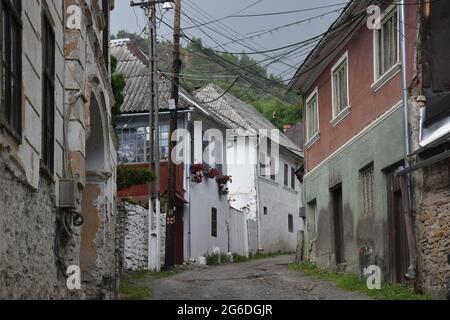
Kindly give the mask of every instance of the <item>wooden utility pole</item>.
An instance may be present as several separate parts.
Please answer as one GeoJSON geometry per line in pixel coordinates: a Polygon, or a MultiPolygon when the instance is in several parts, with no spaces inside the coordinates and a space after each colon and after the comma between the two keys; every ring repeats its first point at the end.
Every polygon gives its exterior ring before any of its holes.
{"type": "Polygon", "coordinates": [[[176,141],[172,141],[172,135],[177,129],[177,110],[179,102],[179,84],[180,78],[179,76],[182,63],[180,58],[181,52],[180,44],[181,32],[181,0],[175,0],[174,34],[173,41],[174,42],[172,71],[173,75],[172,88],[172,92],[171,96],[174,107],[174,109],[170,110],[170,122],[169,145],[169,165],[168,198],[168,208],[166,228],[166,248],[165,269],[172,269],[175,264],[175,232],[174,227],[176,216],[176,185],[177,179],[175,159],[172,159],[172,153],[176,146],[176,141]]]}
{"type": "Polygon", "coordinates": [[[148,226],[149,230],[148,249],[148,270],[159,271],[161,267],[160,258],[160,216],[161,212],[160,203],[160,154],[159,131],[159,98],[156,45],[157,41],[156,18],[156,5],[165,2],[164,0],[155,0],[144,2],[130,2],[131,7],[139,6],[146,11],[148,18],[148,34],[149,46],[148,65],[149,87],[149,132],[146,132],[146,138],[148,134],[149,153],[148,155],[149,169],[155,173],[155,182],[149,184],[149,215],[148,226]]]}

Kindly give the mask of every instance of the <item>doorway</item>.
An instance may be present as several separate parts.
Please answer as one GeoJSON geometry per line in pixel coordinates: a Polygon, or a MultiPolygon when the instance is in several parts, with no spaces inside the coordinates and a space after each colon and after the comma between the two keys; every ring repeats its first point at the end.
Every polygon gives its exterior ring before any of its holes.
{"type": "Polygon", "coordinates": [[[335,257],[336,265],[339,266],[345,262],[344,241],[343,218],[343,210],[342,189],[342,185],[339,185],[331,190],[332,200],[333,219],[334,231],[334,239],[335,257]]]}
{"type": "Polygon", "coordinates": [[[389,267],[390,273],[389,278],[392,283],[402,283],[406,281],[404,276],[408,271],[409,261],[409,255],[406,231],[405,217],[402,202],[402,195],[400,182],[400,178],[396,177],[395,170],[387,172],[388,204],[388,223],[389,259],[390,257],[389,267]]]}

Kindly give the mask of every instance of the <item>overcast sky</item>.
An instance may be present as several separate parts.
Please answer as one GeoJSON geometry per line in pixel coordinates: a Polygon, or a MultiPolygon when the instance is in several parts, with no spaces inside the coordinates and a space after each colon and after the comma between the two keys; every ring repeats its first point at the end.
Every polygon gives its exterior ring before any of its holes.
{"type": "MultiPolygon", "coordinates": [[[[338,10],[345,6],[347,0],[235,0],[182,0],[182,27],[185,33],[191,37],[201,37],[204,43],[219,50],[223,50],[217,43],[221,44],[229,52],[249,52],[269,50],[293,44],[320,34],[326,31],[339,14],[338,10]],[[242,15],[280,12],[305,9],[315,9],[296,13],[258,17],[232,17],[198,28],[188,28],[190,26],[233,15],[242,15]],[[231,41],[257,35],[267,30],[296,22],[301,22],[295,25],[261,35],[257,37],[230,44],[231,41]],[[328,8],[316,9],[315,8],[324,6],[328,8]]],[[[128,0],[117,0],[111,19],[113,34],[122,29],[140,34],[145,25],[145,20],[143,12],[140,8],[131,9],[128,0]]],[[[282,75],[284,79],[290,77],[294,71],[292,67],[298,67],[308,48],[295,51],[295,55],[283,60],[284,63],[274,63],[268,68],[271,72],[282,75]]],[[[172,39],[171,29],[160,23],[158,31],[160,38],[172,39]]],[[[289,50],[288,49],[260,55],[251,56],[259,61],[275,56],[289,50]]],[[[164,14],[164,21],[173,26],[173,10],[164,14]]],[[[163,12],[159,11],[157,16],[161,17],[163,12]]]]}

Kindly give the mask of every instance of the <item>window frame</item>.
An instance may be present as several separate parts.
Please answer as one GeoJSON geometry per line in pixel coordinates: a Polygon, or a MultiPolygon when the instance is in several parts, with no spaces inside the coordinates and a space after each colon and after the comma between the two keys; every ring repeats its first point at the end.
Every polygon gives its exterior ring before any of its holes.
{"type": "Polygon", "coordinates": [[[374,164],[372,163],[360,170],[361,195],[362,207],[362,217],[370,217],[375,215],[375,171],[374,164]],[[369,182],[369,190],[365,190],[367,185],[366,182],[367,172],[371,172],[371,178],[369,182]],[[367,200],[370,199],[369,203],[368,205],[367,200]]]}
{"type": "Polygon", "coordinates": [[[350,93],[349,82],[350,84],[349,77],[349,65],[348,52],[349,51],[345,52],[333,66],[331,69],[331,76],[332,110],[332,119],[331,121],[332,125],[335,125],[343,119],[343,118],[350,113],[350,93]],[[347,99],[347,105],[342,107],[342,110],[338,111],[336,92],[335,74],[340,70],[343,65],[347,66],[345,72],[346,80],[346,90],[345,94],[347,99]]]}
{"type": "Polygon", "coordinates": [[[284,185],[285,187],[289,187],[289,177],[290,173],[289,170],[290,166],[286,163],[284,165],[284,172],[283,170],[284,176],[284,185]]]}
{"type": "Polygon", "coordinates": [[[306,100],[305,104],[306,110],[306,133],[307,141],[305,145],[307,149],[308,148],[317,141],[320,137],[320,124],[319,103],[319,99],[318,88],[315,88],[313,92],[310,94],[306,100]],[[312,133],[310,131],[310,116],[309,109],[308,107],[311,102],[314,98],[316,101],[316,122],[317,128],[316,132],[312,133]]]}
{"type": "MultiPolygon", "coordinates": [[[[22,142],[23,125],[22,121],[23,113],[22,92],[23,94],[22,81],[23,64],[22,59],[23,46],[22,44],[23,36],[23,21],[22,16],[23,6],[21,0],[17,0],[18,8],[9,0],[0,0],[0,46],[1,60],[0,77],[1,81],[0,90],[0,127],[5,128],[10,135],[20,143],[22,142]],[[9,74],[11,68],[16,68],[17,76],[16,89],[16,97],[13,97],[13,88],[9,88],[5,93],[3,89],[3,80],[4,76],[3,68],[7,68],[9,74]],[[6,60],[4,65],[3,59],[6,49],[2,42],[6,42],[12,43],[11,22],[17,27],[16,44],[15,49],[11,45],[8,51],[8,55],[9,59],[6,60]],[[4,27],[3,14],[4,11],[8,11],[9,31],[7,35],[4,27]],[[19,58],[15,61],[16,65],[12,65],[13,63],[10,58],[14,49],[18,51],[14,55],[19,58]],[[17,117],[17,128],[11,123],[13,119],[7,119],[7,112],[11,113],[8,117],[17,117]],[[10,110],[6,111],[7,105],[10,110]],[[4,37],[4,32],[8,37],[4,37]],[[18,100],[13,103],[14,99],[18,100]]],[[[8,87],[12,86],[10,76],[5,83],[9,83],[8,87]]]]}
{"type": "MultiPolygon", "coordinates": [[[[132,165],[147,164],[150,160],[149,150],[149,146],[147,138],[150,134],[149,126],[137,125],[128,125],[125,127],[115,129],[119,142],[119,148],[117,151],[119,162],[125,165],[129,164],[132,165]],[[144,154],[142,155],[144,161],[132,161],[126,162],[120,161],[121,157],[120,151],[123,151],[122,147],[124,139],[124,131],[132,129],[136,131],[134,143],[134,158],[137,159],[138,155],[136,151],[138,150],[137,145],[137,133],[139,129],[144,129],[144,145],[143,150],[144,154]]],[[[160,139],[159,138],[160,156],[161,154],[160,161],[163,162],[167,162],[169,158],[164,156],[169,154],[168,145],[163,144],[162,141],[170,142],[168,136],[170,132],[161,130],[164,128],[168,130],[170,129],[168,124],[161,122],[159,131],[160,139]],[[161,152],[161,148],[166,148],[167,152],[161,152]],[[167,134],[167,139],[161,137],[163,134],[167,134]]],[[[155,132],[152,133],[155,134],[155,132]]]]}
{"type": "Polygon", "coordinates": [[[296,174],[297,170],[293,167],[291,167],[291,189],[293,190],[297,190],[297,184],[296,182],[297,178],[296,174]]]}
{"type": "Polygon", "coordinates": [[[55,93],[56,69],[56,41],[54,27],[50,19],[44,11],[42,14],[42,36],[41,40],[42,48],[42,129],[42,151],[41,160],[42,168],[51,176],[53,176],[55,169],[55,118],[56,114],[55,93]]]}
{"type": "Polygon", "coordinates": [[[373,61],[374,83],[371,87],[376,91],[396,75],[400,72],[400,31],[399,32],[400,18],[399,13],[396,5],[391,5],[387,8],[386,8],[382,15],[380,23],[380,29],[375,28],[373,31],[373,61]],[[397,15],[397,29],[396,31],[397,35],[397,39],[396,44],[397,48],[396,52],[397,58],[391,67],[384,71],[384,73],[379,74],[380,60],[380,50],[379,41],[380,33],[382,33],[383,25],[396,13],[397,15]]]}
{"type": "Polygon", "coordinates": [[[288,214],[288,232],[290,233],[294,233],[294,215],[292,214],[288,214]]]}

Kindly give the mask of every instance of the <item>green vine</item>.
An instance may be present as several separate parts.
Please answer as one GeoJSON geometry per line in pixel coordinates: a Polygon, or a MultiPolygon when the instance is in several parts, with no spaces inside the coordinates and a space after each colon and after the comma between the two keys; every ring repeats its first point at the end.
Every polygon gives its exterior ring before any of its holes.
{"type": "Polygon", "coordinates": [[[124,75],[116,72],[117,64],[117,59],[111,55],[111,84],[115,100],[115,105],[111,108],[112,120],[112,125],[115,129],[117,121],[121,114],[121,108],[124,102],[124,98],[123,91],[126,85],[126,81],[124,75]]]}

